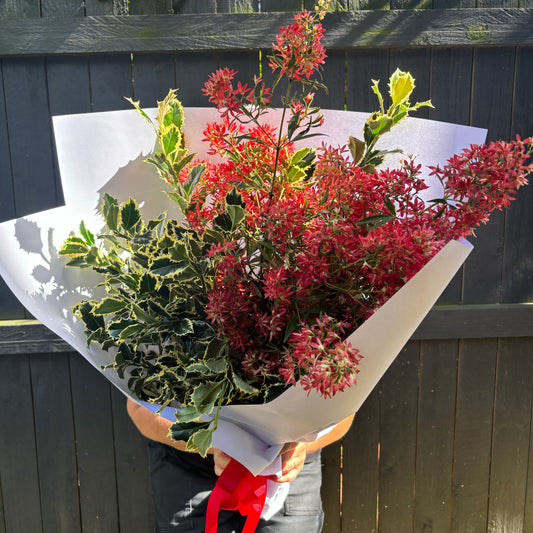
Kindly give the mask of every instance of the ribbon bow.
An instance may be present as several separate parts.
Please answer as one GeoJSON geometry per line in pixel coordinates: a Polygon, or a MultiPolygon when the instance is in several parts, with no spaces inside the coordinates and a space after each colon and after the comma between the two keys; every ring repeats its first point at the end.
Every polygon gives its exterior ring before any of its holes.
{"type": "Polygon", "coordinates": [[[265,502],[267,490],[267,476],[254,476],[238,461],[231,459],[219,477],[209,499],[207,508],[205,533],[216,533],[219,510],[238,510],[240,514],[247,517],[242,533],[253,533],[257,527],[265,502]]]}

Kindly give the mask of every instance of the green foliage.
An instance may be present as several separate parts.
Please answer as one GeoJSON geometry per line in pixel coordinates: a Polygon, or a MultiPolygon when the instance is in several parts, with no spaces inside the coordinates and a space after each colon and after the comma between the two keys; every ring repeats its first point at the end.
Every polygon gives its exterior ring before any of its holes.
{"type": "Polygon", "coordinates": [[[183,133],[183,128],[185,120],[182,106],[176,96],[177,90],[169,90],[165,99],[158,103],[158,111],[155,125],[145,111],[140,107],[139,102],[135,102],[130,98],[126,98],[134,107],[141,116],[154,127],[161,152],[156,152],[145,160],[154,166],[162,179],[173,187],[174,191],[168,194],[169,198],[177,204],[182,211],[187,210],[189,198],[205,169],[204,163],[192,165],[195,154],[189,154],[185,144],[185,137],[183,133]],[[188,172],[188,177],[184,182],[181,175],[188,172]]]}
{"type": "Polygon", "coordinates": [[[389,131],[395,125],[408,116],[409,112],[414,111],[422,107],[433,107],[430,101],[420,102],[411,105],[409,99],[415,87],[415,81],[411,74],[396,69],[389,80],[389,96],[392,102],[386,112],[384,106],[384,100],[379,88],[379,81],[373,80],[372,89],[378,99],[380,110],[371,114],[365,123],[363,134],[364,140],[360,140],[354,137],[350,137],[348,146],[355,162],[367,172],[371,172],[384,161],[386,155],[400,152],[400,150],[381,150],[375,149],[375,145],[381,136],[389,131]]]}
{"type": "MultiPolygon", "coordinates": [[[[111,366],[119,376],[128,380],[128,387],[139,399],[163,405],[180,404],[181,410],[171,431],[172,437],[186,441],[188,449],[196,450],[205,455],[211,444],[220,406],[231,401],[261,402],[268,392],[244,382],[238,360],[233,358],[226,339],[219,339],[205,314],[208,293],[214,282],[215,262],[206,257],[209,247],[224,242],[224,229],[210,230],[201,235],[162,215],[157,219],[145,222],[135,201],[130,200],[122,204],[106,193],[102,203],[102,214],[107,227],[96,237],[81,222],[78,234],[68,238],[59,253],[68,258],[67,266],[91,268],[102,274],[107,296],[100,300],[81,301],[74,308],[74,313],[84,323],[87,343],[96,342],[104,349],[115,351],[115,360],[111,366]]],[[[242,222],[245,213],[239,196],[234,191],[227,196],[227,212],[221,214],[230,229],[242,222]]]]}

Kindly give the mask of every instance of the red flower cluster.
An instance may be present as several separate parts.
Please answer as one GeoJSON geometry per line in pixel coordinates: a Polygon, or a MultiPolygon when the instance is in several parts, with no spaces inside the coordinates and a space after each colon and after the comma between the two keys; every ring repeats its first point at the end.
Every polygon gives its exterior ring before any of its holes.
{"type": "Polygon", "coordinates": [[[232,82],[238,71],[226,67],[218,70],[211,74],[202,91],[208,97],[210,102],[214,103],[219,110],[222,110],[224,115],[233,115],[240,112],[244,104],[259,104],[264,107],[269,104],[271,96],[270,89],[265,87],[260,77],[254,77],[254,87],[250,87],[246,84],[242,84],[239,80],[235,88],[232,82]]]}
{"type": "MultiPolygon", "coordinates": [[[[316,154],[314,172],[304,180],[291,183],[291,166],[294,150],[290,144],[280,151],[277,166],[273,129],[256,126],[245,131],[247,137],[237,142],[227,141],[234,151],[230,160],[211,167],[195,192],[196,211],[189,213],[190,224],[197,228],[209,226],[227,208],[226,194],[237,185],[245,216],[240,225],[232,230],[225,245],[212,248],[210,256],[217,265],[216,281],[209,295],[208,316],[242,361],[245,372],[262,380],[268,380],[270,375],[281,375],[289,384],[299,380],[307,388],[315,388],[327,397],[355,382],[360,354],[342,341],[342,333],[354,329],[412,277],[450,240],[471,232],[473,227],[486,220],[491,210],[505,205],[533,167],[525,164],[529,140],[472,147],[449,161],[448,166],[432,170],[445,185],[443,202],[427,206],[418,196],[426,186],[420,176],[420,168],[407,161],[400,169],[365,172],[349,157],[347,149],[325,146],[316,154]]],[[[205,133],[217,151],[222,141],[211,124],[205,133]]],[[[221,131],[230,132],[225,125],[221,131]]]]}
{"type": "Polygon", "coordinates": [[[256,77],[254,88],[232,82],[236,71],[221,68],[208,79],[204,91],[222,112],[222,123],[208,125],[204,133],[212,153],[224,156],[223,162],[208,165],[190,200],[186,216],[190,227],[202,235],[208,227],[224,234],[224,242],[211,247],[208,256],[215,274],[208,293],[207,316],[244,370],[257,383],[279,382],[279,376],[288,384],[298,381],[307,389],[314,388],[327,398],[355,382],[361,355],[343,341],[343,334],[356,328],[427,263],[448,241],[472,232],[474,227],[486,221],[491,211],[505,206],[533,167],[526,162],[532,140],[492,143],[487,146],[475,146],[452,158],[444,168],[432,168],[432,172],[443,184],[443,198],[427,205],[419,197],[425,186],[418,166],[408,160],[397,170],[374,170],[373,165],[360,165],[346,147],[323,146],[320,150],[301,149],[296,153],[292,141],[305,139],[311,129],[323,121],[318,108],[312,108],[313,90],[321,85],[311,78],[326,58],[321,42],[323,30],[318,16],[306,12],[296,15],[293,25],[281,29],[269,65],[279,72],[274,87],[283,75],[288,81],[280,130],[258,121],[272,92],[256,77]],[[300,92],[293,93],[295,85],[301,86],[300,92]]]}
{"type": "Polygon", "coordinates": [[[298,13],[295,17],[294,23],[281,29],[273,46],[274,56],[270,57],[270,66],[274,72],[278,69],[291,80],[309,80],[313,74],[324,62],[326,55],[325,50],[321,42],[324,31],[323,27],[317,21],[317,17],[309,12],[305,11],[302,13],[298,13]]]}

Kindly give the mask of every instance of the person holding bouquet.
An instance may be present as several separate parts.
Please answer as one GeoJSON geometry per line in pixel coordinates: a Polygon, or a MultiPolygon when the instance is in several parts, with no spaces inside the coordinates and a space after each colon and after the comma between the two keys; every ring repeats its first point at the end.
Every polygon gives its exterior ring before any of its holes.
{"type": "MultiPolygon", "coordinates": [[[[230,459],[223,451],[211,447],[205,459],[196,453],[186,451],[186,442],[173,440],[169,435],[170,421],[154,413],[129,399],[126,407],[131,419],[142,434],[149,439],[148,448],[157,533],[184,531],[204,533],[207,504],[211,490],[230,459]]],[[[281,453],[282,475],[275,481],[279,483],[290,483],[289,492],[281,510],[268,520],[261,519],[257,528],[256,533],[320,533],[323,523],[323,515],[320,496],[321,476],[320,452],[322,448],[339,440],[349,430],[353,419],[353,414],[339,423],[326,435],[313,442],[301,443],[287,443],[281,453]]],[[[240,532],[246,519],[236,511],[222,511],[219,515],[218,533],[240,532]]]]}

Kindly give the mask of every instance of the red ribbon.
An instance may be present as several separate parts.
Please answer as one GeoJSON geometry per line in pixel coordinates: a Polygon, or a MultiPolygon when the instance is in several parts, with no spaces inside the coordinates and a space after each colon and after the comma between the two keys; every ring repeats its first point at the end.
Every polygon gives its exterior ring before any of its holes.
{"type": "Polygon", "coordinates": [[[241,515],[248,517],[244,526],[242,533],[253,533],[257,527],[265,502],[267,490],[267,476],[254,476],[241,464],[232,458],[219,477],[209,499],[207,509],[205,533],[216,533],[219,510],[238,510],[241,515]]]}

